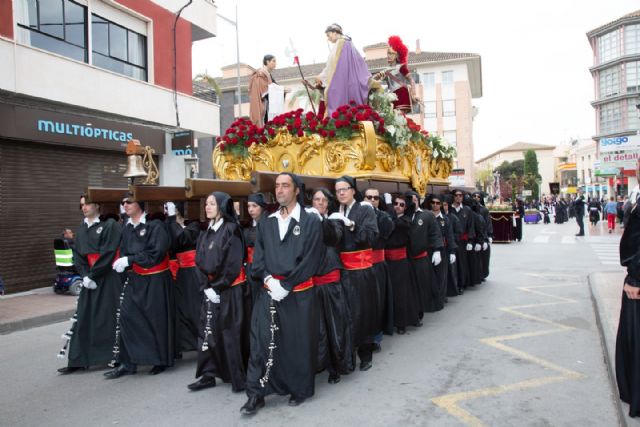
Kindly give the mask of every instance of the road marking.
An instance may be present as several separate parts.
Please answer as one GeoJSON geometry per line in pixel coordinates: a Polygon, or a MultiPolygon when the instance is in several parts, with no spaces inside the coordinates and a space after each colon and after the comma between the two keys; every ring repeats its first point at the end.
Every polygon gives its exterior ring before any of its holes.
{"type": "MultiPolygon", "coordinates": [[[[554,328],[508,335],[485,338],[478,340],[482,343],[561,374],[534,378],[516,383],[508,384],[434,397],[431,401],[467,425],[475,427],[486,427],[485,423],[465,409],[457,405],[463,401],[484,397],[494,396],[508,392],[528,389],[568,380],[578,380],[586,377],[582,373],[565,368],[547,360],[507,345],[503,342],[526,338],[536,337],[549,334],[575,330],[575,328],[548,319],[525,313],[519,310],[537,307],[571,303],[577,303],[573,299],[562,297],[537,290],[539,289],[576,286],[583,286],[579,283],[572,283],[568,284],[532,286],[517,288],[522,291],[555,299],[549,302],[505,307],[501,307],[500,310],[522,318],[536,321],[553,327],[554,328]]],[[[564,275],[527,273],[532,276],[552,276],[556,278],[564,275]]],[[[563,276],[574,277],[570,275],[563,276]]]]}
{"type": "Polygon", "coordinates": [[[576,243],[576,239],[575,236],[563,236],[562,239],[562,244],[574,244],[576,243]]]}
{"type": "Polygon", "coordinates": [[[539,235],[534,238],[533,243],[548,243],[550,238],[550,236],[546,235],[539,235]]]}

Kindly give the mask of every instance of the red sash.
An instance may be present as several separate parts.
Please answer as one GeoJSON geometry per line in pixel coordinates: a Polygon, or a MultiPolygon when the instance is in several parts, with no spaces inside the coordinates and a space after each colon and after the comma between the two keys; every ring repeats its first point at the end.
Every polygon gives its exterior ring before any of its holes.
{"type": "Polygon", "coordinates": [[[132,267],[134,272],[140,275],[148,275],[157,274],[169,270],[169,259],[168,255],[165,255],[165,258],[158,264],[150,268],[146,268],[142,267],[135,263],[133,263],[132,267]]]}
{"type": "Polygon", "coordinates": [[[315,286],[328,284],[340,281],[340,269],[336,269],[326,274],[321,276],[316,276],[312,277],[312,281],[315,286]]]}
{"type": "MultiPolygon", "coordinates": [[[[309,279],[293,287],[293,292],[299,292],[304,291],[313,287],[314,285],[312,278],[309,278],[309,279]]],[[[283,280],[284,276],[273,275],[273,279],[274,278],[278,280],[283,280]]]]}
{"type": "Polygon", "coordinates": [[[184,252],[176,253],[177,261],[180,268],[196,267],[195,258],[196,260],[196,250],[190,250],[184,252]]]}
{"type": "Polygon", "coordinates": [[[428,256],[428,252],[426,251],[424,251],[412,257],[413,260],[423,258],[428,256]]]}
{"type": "Polygon", "coordinates": [[[373,264],[377,264],[384,261],[385,259],[385,249],[377,249],[372,250],[372,262],[373,264]]]}
{"type": "MultiPolygon", "coordinates": [[[[100,257],[100,253],[91,253],[86,255],[89,266],[92,268],[100,257]]],[[[120,258],[120,252],[118,248],[117,250],[114,259],[114,261],[120,258]]]]}
{"type": "Polygon", "coordinates": [[[372,249],[364,249],[364,250],[348,252],[341,252],[340,257],[344,266],[345,270],[358,270],[362,269],[371,268],[373,264],[372,261],[373,253],[372,249]]]}
{"type": "Polygon", "coordinates": [[[177,259],[170,259],[169,262],[169,269],[171,274],[174,281],[177,279],[177,273],[180,268],[180,266],[177,259]]]}
{"type": "Polygon", "coordinates": [[[247,247],[247,260],[246,262],[250,264],[253,263],[253,259],[255,248],[253,247],[247,247]]]}
{"type": "Polygon", "coordinates": [[[387,260],[393,261],[397,261],[402,260],[407,258],[407,254],[406,247],[399,247],[401,248],[389,249],[390,248],[385,249],[385,256],[387,260]]]}
{"type": "Polygon", "coordinates": [[[243,267],[241,267],[240,273],[231,285],[231,287],[233,287],[246,281],[246,275],[245,268],[243,267]]]}

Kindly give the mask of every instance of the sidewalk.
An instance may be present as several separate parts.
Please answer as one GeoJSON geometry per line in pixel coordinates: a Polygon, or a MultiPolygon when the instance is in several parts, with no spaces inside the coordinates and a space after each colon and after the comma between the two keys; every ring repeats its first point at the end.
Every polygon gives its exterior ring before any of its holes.
{"type": "Polygon", "coordinates": [[[77,297],[70,295],[59,295],[54,293],[51,287],[46,287],[33,290],[22,293],[0,296],[0,335],[66,320],[73,316],[76,308],[77,297]]]}
{"type": "Polygon", "coordinates": [[[618,394],[615,373],[615,345],[621,302],[623,281],[625,276],[625,271],[616,271],[614,272],[599,272],[590,274],[588,280],[594,306],[604,348],[603,349],[606,363],[608,367],[613,393],[618,402],[619,416],[623,426],[640,426],[640,420],[629,417],[628,412],[629,408],[627,404],[621,402],[617,398],[618,394]]]}

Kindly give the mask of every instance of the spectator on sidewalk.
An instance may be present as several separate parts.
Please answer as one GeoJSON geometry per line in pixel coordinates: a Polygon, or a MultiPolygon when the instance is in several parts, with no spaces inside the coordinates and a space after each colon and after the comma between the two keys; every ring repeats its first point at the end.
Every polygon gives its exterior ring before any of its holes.
{"type": "Polygon", "coordinates": [[[576,199],[574,205],[576,221],[579,227],[579,231],[575,236],[585,236],[584,230],[584,226],[585,206],[584,196],[580,193],[576,199]]]}
{"type": "Polygon", "coordinates": [[[616,219],[618,210],[618,204],[614,201],[614,197],[612,195],[609,202],[605,206],[603,212],[607,219],[608,225],[608,232],[611,233],[615,230],[616,219]]]}

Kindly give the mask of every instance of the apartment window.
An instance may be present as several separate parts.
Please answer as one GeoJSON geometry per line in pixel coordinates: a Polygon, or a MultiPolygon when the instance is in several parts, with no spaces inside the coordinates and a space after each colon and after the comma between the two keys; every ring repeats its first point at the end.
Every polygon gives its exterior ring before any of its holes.
{"type": "Polygon", "coordinates": [[[92,13],[91,21],[92,27],[92,63],[99,67],[143,81],[147,81],[147,57],[146,36],[142,35],[92,13]]]}
{"type": "Polygon", "coordinates": [[[442,102],[442,106],[443,116],[456,116],[455,100],[443,100],[442,102]]]}
{"type": "Polygon", "coordinates": [[[630,62],[625,64],[626,70],[626,89],[627,93],[636,93],[640,92],[640,61],[636,61],[634,62],[630,62]]]}
{"type": "Polygon", "coordinates": [[[619,57],[619,37],[618,32],[619,31],[615,30],[602,36],[598,40],[599,63],[603,63],[619,57]]]}
{"type": "Polygon", "coordinates": [[[640,129],[640,111],[636,107],[637,104],[640,104],[640,97],[635,99],[627,99],[627,124],[626,128],[629,130],[636,130],[640,129]]]}
{"type": "Polygon", "coordinates": [[[88,60],[86,47],[87,43],[87,15],[85,7],[70,0],[17,0],[15,4],[18,30],[17,35],[17,41],[34,47],[42,49],[80,61],[86,62],[88,60]]]}
{"type": "MultiPolygon", "coordinates": [[[[250,98],[248,92],[248,90],[244,89],[242,90],[241,91],[241,103],[248,103],[250,102],[250,98]]],[[[237,91],[238,90],[234,91],[234,103],[237,104],[238,104],[238,96],[237,91]]]]}
{"type": "Polygon", "coordinates": [[[453,84],[453,71],[444,71],[440,74],[442,74],[442,84],[445,85],[449,85],[453,84]]]}
{"type": "Polygon", "coordinates": [[[424,107],[424,114],[425,118],[435,118],[437,115],[436,106],[436,102],[434,101],[426,101],[423,103],[424,107]]]}
{"type": "Polygon", "coordinates": [[[424,73],[423,76],[423,86],[426,87],[434,87],[435,85],[435,73],[424,73]]]}
{"type": "Polygon", "coordinates": [[[600,106],[600,134],[606,134],[621,131],[621,102],[613,102],[611,103],[600,106]]]}
{"type": "Polygon", "coordinates": [[[444,139],[453,147],[457,147],[457,134],[456,130],[452,130],[448,131],[444,131],[443,134],[444,139]]]}
{"type": "Polygon", "coordinates": [[[620,74],[619,69],[616,65],[615,67],[605,69],[600,72],[599,76],[599,80],[600,98],[604,98],[620,94],[619,85],[620,87],[620,74]]]}
{"type": "Polygon", "coordinates": [[[624,55],[636,54],[640,54],[640,24],[636,24],[634,25],[629,25],[625,27],[624,40],[624,55]]]}

